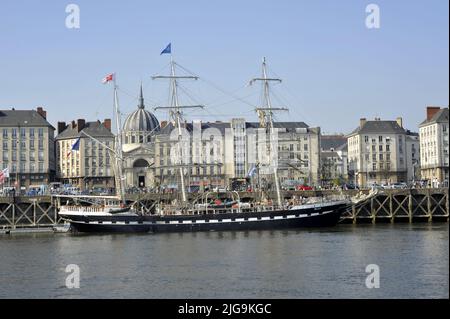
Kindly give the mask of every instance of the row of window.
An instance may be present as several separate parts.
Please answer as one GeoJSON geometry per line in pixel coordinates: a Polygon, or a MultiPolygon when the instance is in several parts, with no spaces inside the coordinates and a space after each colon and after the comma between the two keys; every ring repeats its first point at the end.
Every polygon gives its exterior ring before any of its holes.
{"type": "MultiPolygon", "coordinates": [[[[436,134],[436,126],[432,125],[434,126],[428,126],[424,128],[422,128],[420,133],[421,137],[424,137],[434,135],[436,134]]],[[[442,132],[446,133],[447,131],[447,125],[443,124],[442,127],[442,132]]]]}
{"type": "Polygon", "coordinates": [[[133,143],[131,144],[138,143],[143,144],[145,140],[149,143],[151,142],[151,137],[150,135],[146,136],[142,135],[138,135],[138,136],[133,135],[131,136],[126,136],[125,139],[125,143],[128,144],[133,143]]]}
{"type": "MultiPolygon", "coordinates": [[[[110,168],[101,168],[95,169],[97,168],[88,169],[90,168],[85,168],[84,176],[87,177],[100,176],[104,176],[109,177],[107,176],[112,176],[110,168]]],[[[62,171],[64,176],[66,177],[71,176],[80,176],[80,168],[78,167],[76,168],[71,169],[73,170],[67,169],[66,169],[62,171]]]]}
{"type": "MultiPolygon", "coordinates": [[[[9,141],[5,140],[4,140],[2,144],[3,146],[3,150],[9,150],[11,144],[11,149],[15,150],[19,148],[18,147],[19,141],[15,140],[12,140],[10,145],[9,141]]],[[[34,150],[35,148],[35,141],[33,140],[29,140],[27,144],[27,141],[21,140],[20,143],[20,149],[24,150],[27,149],[34,150]]],[[[44,141],[39,139],[38,144],[38,149],[43,151],[44,147],[44,141]]]]}
{"type": "MultiPolygon", "coordinates": [[[[381,161],[385,160],[389,162],[390,160],[390,153],[386,153],[388,154],[378,154],[378,159],[381,161]]],[[[372,161],[376,161],[377,159],[377,154],[372,154],[372,161]]],[[[365,160],[368,161],[370,156],[369,154],[365,154],[365,160]]]]}
{"type": "MultiPolygon", "coordinates": [[[[110,166],[110,159],[108,158],[107,157],[105,161],[101,160],[97,161],[94,157],[93,159],[85,158],[85,167],[88,168],[92,166],[94,168],[99,166],[102,167],[106,166],[110,166]]],[[[68,169],[70,166],[74,167],[78,167],[80,166],[80,162],[81,161],[77,160],[76,161],[72,159],[70,162],[70,160],[66,162],[62,162],[62,170],[68,169]]]]}
{"type": "MultiPolygon", "coordinates": [[[[27,157],[27,153],[23,152],[21,152],[19,157],[21,161],[25,161],[30,160],[28,161],[32,162],[36,161],[36,153],[34,152],[30,152],[27,157]]],[[[3,152],[2,157],[3,161],[7,161],[11,158],[12,161],[14,162],[18,160],[17,152],[13,151],[10,158],[9,153],[10,152],[3,152]]],[[[37,157],[38,161],[44,161],[45,156],[43,151],[39,151],[37,157]]]]}
{"type": "Polygon", "coordinates": [[[47,170],[44,169],[44,162],[39,162],[36,166],[36,163],[29,163],[29,165],[25,165],[27,164],[23,162],[21,162],[18,166],[17,163],[13,163],[10,165],[6,162],[3,163],[4,168],[8,167],[9,169],[10,167],[10,173],[43,173],[47,170]]]}
{"type": "MultiPolygon", "coordinates": [[[[391,142],[391,138],[390,137],[386,137],[385,140],[382,135],[378,136],[378,142],[382,144],[384,139],[386,143],[390,143],[391,142]]],[[[369,142],[369,136],[364,136],[364,140],[366,144],[367,143],[369,142]]],[[[371,141],[372,143],[376,143],[377,142],[376,138],[372,138],[371,141]]],[[[399,141],[401,141],[401,136],[399,136],[399,141]]]]}
{"type": "MultiPolygon", "coordinates": [[[[200,167],[192,168],[190,171],[186,170],[184,171],[189,175],[195,176],[204,175],[221,175],[222,173],[222,167],[218,166],[219,167],[213,167],[209,168],[205,167],[199,168],[200,167]]],[[[176,176],[180,173],[178,171],[171,169],[156,169],[155,171],[155,175],[158,176],[176,176]]],[[[242,175],[244,174],[244,170],[242,170],[242,175]]]]}
{"type": "MultiPolygon", "coordinates": [[[[294,151],[295,148],[297,152],[302,150],[301,144],[296,144],[296,148],[294,145],[295,144],[290,144],[289,146],[287,145],[278,146],[278,150],[281,151],[294,151]]],[[[308,151],[308,144],[303,144],[303,151],[308,151]]]]}
{"type": "MultiPolygon", "coordinates": [[[[23,138],[29,137],[30,139],[34,139],[36,135],[36,129],[34,128],[20,128],[20,137],[23,138]]],[[[14,128],[10,129],[5,128],[3,129],[3,133],[2,135],[4,139],[8,138],[10,135],[13,139],[17,138],[19,130],[18,128],[14,128]]],[[[41,139],[44,135],[44,129],[42,128],[38,128],[37,131],[37,136],[41,139]]]]}

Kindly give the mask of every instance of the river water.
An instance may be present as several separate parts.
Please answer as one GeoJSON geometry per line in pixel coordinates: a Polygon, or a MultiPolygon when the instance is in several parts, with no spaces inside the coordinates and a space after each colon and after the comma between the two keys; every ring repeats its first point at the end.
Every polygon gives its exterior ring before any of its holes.
{"type": "Polygon", "coordinates": [[[449,298],[449,228],[448,223],[427,224],[343,225],[326,229],[273,231],[189,233],[177,234],[107,235],[37,234],[0,235],[0,298],[449,298]],[[66,288],[66,278],[73,273],[65,273],[68,264],[76,264],[79,268],[79,288],[66,288]],[[379,271],[379,288],[366,288],[366,277],[377,273],[365,273],[368,264],[377,264],[379,271]]]}

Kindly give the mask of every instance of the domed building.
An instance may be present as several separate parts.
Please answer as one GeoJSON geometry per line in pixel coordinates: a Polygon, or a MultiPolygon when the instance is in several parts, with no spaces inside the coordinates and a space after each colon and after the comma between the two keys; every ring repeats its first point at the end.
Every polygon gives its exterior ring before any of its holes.
{"type": "Polygon", "coordinates": [[[160,131],[160,125],[158,119],[150,112],[145,109],[142,86],[141,84],[138,108],[133,113],[129,114],[124,123],[123,128],[123,138],[124,172],[127,187],[135,187],[142,188],[154,186],[154,174],[151,168],[154,163],[154,135],[160,131]]]}
{"type": "Polygon", "coordinates": [[[153,114],[145,109],[142,86],[141,84],[140,91],[140,95],[139,100],[138,109],[129,115],[126,120],[123,127],[124,137],[124,144],[141,144],[151,141],[151,134],[159,131],[160,129],[159,121],[157,119],[153,114]]]}

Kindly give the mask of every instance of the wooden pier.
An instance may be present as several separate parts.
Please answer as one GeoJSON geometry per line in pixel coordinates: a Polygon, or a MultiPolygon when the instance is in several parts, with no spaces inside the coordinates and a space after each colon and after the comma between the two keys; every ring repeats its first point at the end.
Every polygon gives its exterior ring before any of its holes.
{"type": "MultiPolygon", "coordinates": [[[[414,222],[426,222],[439,221],[448,222],[449,214],[449,208],[448,187],[438,189],[420,189],[386,190],[375,196],[365,201],[355,205],[343,215],[342,223],[414,222]]],[[[0,231],[23,228],[39,228],[52,227],[62,223],[55,209],[55,204],[50,196],[40,197],[0,197],[0,231]]],[[[137,202],[139,209],[145,213],[149,213],[155,201],[169,201],[174,198],[174,194],[141,194],[139,195],[129,195],[127,200],[137,202]]],[[[302,197],[317,197],[333,195],[341,195],[354,196],[358,191],[347,191],[343,192],[333,191],[303,191],[299,192],[283,192],[283,198],[302,197]]],[[[255,193],[240,193],[240,198],[245,201],[253,201],[259,196],[255,193]]],[[[192,198],[199,195],[191,194],[192,198]]]]}
{"type": "Polygon", "coordinates": [[[368,222],[372,223],[381,222],[410,222],[420,221],[424,222],[441,221],[448,222],[449,214],[449,206],[448,189],[421,189],[419,190],[400,190],[384,192],[361,203],[352,206],[352,210],[344,214],[343,218],[343,222],[361,223],[368,222]]]}

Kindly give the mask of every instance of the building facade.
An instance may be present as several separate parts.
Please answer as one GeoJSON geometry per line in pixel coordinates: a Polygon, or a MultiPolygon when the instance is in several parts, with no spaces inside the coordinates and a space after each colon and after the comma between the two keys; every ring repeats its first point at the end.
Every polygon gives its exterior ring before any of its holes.
{"type": "Polygon", "coordinates": [[[141,85],[140,91],[138,107],[135,111],[128,115],[123,126],[123,134],[122,141],[123,145],[124,167],[124,173],[126,180],[126,184],[127,188],[133,187],[144,188],[155,186],[155,172],[152,168],[155,164],[155,136],[160,130],[160,126],[156,117],[150,112],[145,109],[143,93],[141,85]]]}
{"type": "Polygon", "coordinates": [[[420,145],[421,149],[420,162],[421,178],[426,182],[428,186],[435,187],[449,187],[449,108],[431,107],[427,107],[427,119],[421,123],[419,127],[420,145]]]}
{"type": "Polygon", "coordinates": [[[321,135],[321,178],[323,186],[329,186],[337,184],[341,184],[348,181],[349,178],[348,173],[348,157],[347,138],[343,135],[321,135]]]}
{"type": "Polygon", "coordinates": [[[66,184],[70,184],[83,190],[90,189],[94,187],[111,188],[115,187],[114,178],[114,174],[113,157],[108,148],[114,149],[114,136],[111,131],[111,119],[106,119],[102,124],[100,121],[92,122],[87,122],[83,119],[79,119],[68,124],[64,122],[58,122],[58,134],[56,138],[56,147],[57,175],[59,180],[66,184]],[[79,145],[78,150],[72,150],[72,147],[79,138],[79,145]]]}
{"type": "Polygon", "coordinates": [[[16,187],[16,190],[24,192],[30,185],[36,185],[47,184],[55,179],[55,172],[54,128],[46,119],[47,113],[42,107],[38,107],[37,110],[0,110],[0,127],[1,131],[0,140],[1,145],[0,166],[1,169],[9,168],[10,176],[6,183],[16,187]]]}
{"type": "Polygon", "coordinates": [[[312,186],[320,186],[320,128],[316,127],[312,128],[303,122],[278,122],[274,124],[277,132],[279,144],[278,146],[279,176],[281,183],[291,180],[299,181],[302,184],[306,184],[312,186]]]}
{"type": "Polygon", "coordinates": [[[420,147],[419,134],[407,131],[406,138],[406,157],[407,179],[407,183],[414,183],[421,179],[420,164],[420,147]]]}
{"type": "MultiPolygon", "coordinates": [[[[182,140],[178,143],[178,131],[171,121],[158,122],[155,116],[145,109],[143,95],[141,90],[138,109],[129,115],[125,121],[123,131],[126,183],[128,187],[150,187],[177,188],[180,181],[180,169],[183,169],[186,187],[193,186],[203,189],[207,187],[228,187],[232,179],[247,177],[252,168],[257,167],[251,177],[253,185],[265,181],[269,183],[273,170],[267,169],[267,159],[261,158],[261,147],[267,144],[268,138],[266,128],[261,128],[259,123],[247,122],[242,118],[235,118],[228,122],[207,122],[197,121],[181,123],[182,140]],[[179,157],[180,150],[179,143],[182,149],[183,159],[179,157]]],[[[320,136],[320,128],[311,128],[303,122],[274,122],[277,139],[276,155],[278,159],[278,173],[280,181],[297,180],[316,186],[319,180],[320,136]]]]}
{"type": "Polygon", "coordinates": [[[362,117],[359,127],[348,135],[349,174],[353,177],[356,184],[360,186],[369,186],[373,184],[389,184],[399,182],[408,182],[412,179],[410,166],[412,165],[414,159],[418,158],[419,150],[418,142],[414,142],[413,134],[403,128],[402,118],[397,118],[396,121],[382,120],[377,118],[371,122],[362,117]]]}

